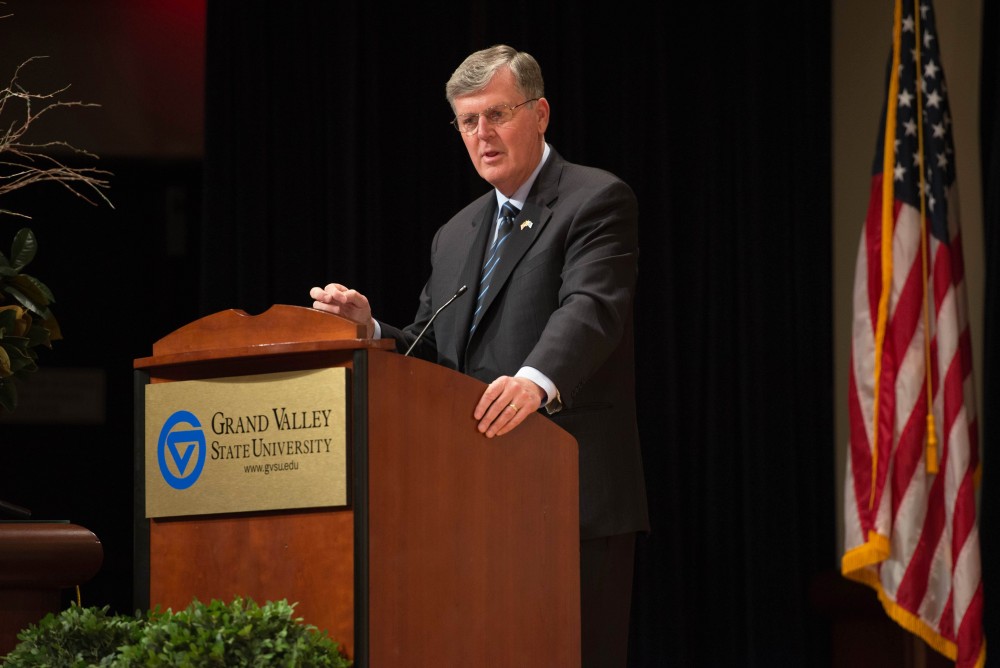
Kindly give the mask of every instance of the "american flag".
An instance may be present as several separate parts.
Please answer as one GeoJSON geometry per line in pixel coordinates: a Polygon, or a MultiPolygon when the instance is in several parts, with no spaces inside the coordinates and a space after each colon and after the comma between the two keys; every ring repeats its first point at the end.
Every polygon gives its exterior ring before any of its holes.
{"type": "Polygon", "coordinates": [[[983,601],[976,495],[981,470],[956,182],[955,159],[947,92],[930,0],[896,0],[892,47],[887,74],[887,90],[873,170],[869,208],[859,246],[854,285],[852,344],[849,390],[850,443],[845,480],[845,549],[841,565],[843,575],[874,588],[888,616],[962,667],[984,666],[985,646],[982,627],[983,601]]]}

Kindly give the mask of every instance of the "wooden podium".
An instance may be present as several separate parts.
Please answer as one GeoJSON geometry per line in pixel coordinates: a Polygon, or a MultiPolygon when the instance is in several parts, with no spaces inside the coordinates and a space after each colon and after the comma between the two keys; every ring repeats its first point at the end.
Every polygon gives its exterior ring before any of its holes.
{"type": "Polygon", "coordinates": [[[393,352],[393,342],[362,339],[362,329],[341,318],[307,308],[279,305],[256,317],[232,309],[196,320],[153,344],[153,356],[135,360],[135,607],[183,609],[193,598],[230,600],[239,594],[259,602],[287,599],[305,621],[327,631],[360,667],[580,666],[578,463],[576,441],[541,414],[530,415],[513,433],[489,440],[478,433],[472,411],[485,385],[458,372],[393,352]],[[346,506],[147,519],[145,504],[145,392],[148,384],[335,367],[348,369],[348,500],[346,506]]]}

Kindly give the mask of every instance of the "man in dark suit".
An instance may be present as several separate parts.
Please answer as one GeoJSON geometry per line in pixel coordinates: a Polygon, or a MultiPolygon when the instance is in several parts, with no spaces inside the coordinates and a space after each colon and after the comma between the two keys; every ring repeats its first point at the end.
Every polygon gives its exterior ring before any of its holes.
{"type": "Polygon", "coordinates": [[[446,96],[456,115],[454,121],[478,173],[494,188],[461,210],[436,233],[432,245],[432,273],[423,290],[415,322],[401,330],[373,319],[367,297],[336,282],[310,291],[315,308],[340,314],[368,327],[369,336],[394,338],[403,351],[416,343],[411,354],[440,363],[489,383],[473,412],[480,432],[492,439],[519,426],[529,412],[541,410],[578,439],[580,481],[582,645],[583,666],[625,666],[635,535],[649,528],[634,397],[633,301],[637,270],[637,203],[629,186],[608,172],[567,162],[543,140],[550,113],[539,66],[532,56],[501,45],[473,53],[459,66],[446,85],[446,96]],[[438,316],[421,339],[416,339],[434,313],[464,285],[471,288],[438,316]]]}

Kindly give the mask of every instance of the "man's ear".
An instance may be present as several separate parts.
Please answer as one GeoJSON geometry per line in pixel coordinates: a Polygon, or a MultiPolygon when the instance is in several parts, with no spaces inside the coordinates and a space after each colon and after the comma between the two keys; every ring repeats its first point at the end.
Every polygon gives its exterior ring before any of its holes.
{"type": "Polygon", "coordinates": [[[534,110],[536,117],[538,126],[539,134],[544,135],[549,122],[550,109],[549,104],[546,98],[542,97],[537,100],[534,104],[534,110]]]}

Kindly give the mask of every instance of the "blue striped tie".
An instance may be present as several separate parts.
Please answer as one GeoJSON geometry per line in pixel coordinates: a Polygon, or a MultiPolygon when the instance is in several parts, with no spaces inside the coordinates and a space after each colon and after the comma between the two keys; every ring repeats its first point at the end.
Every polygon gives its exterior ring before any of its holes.
{"type": "Polygon", "coordinates": [[[491,279],[500,260],[503,245],[513,228],[513,222],[520,211],[509,201],[503,204],[501,208],[499,223],[495,239],[491,245],[482,269],[475,311],[473,315],[470,334],[475,330],[478,323],[482,306],[489,291],[491,279]]]}

